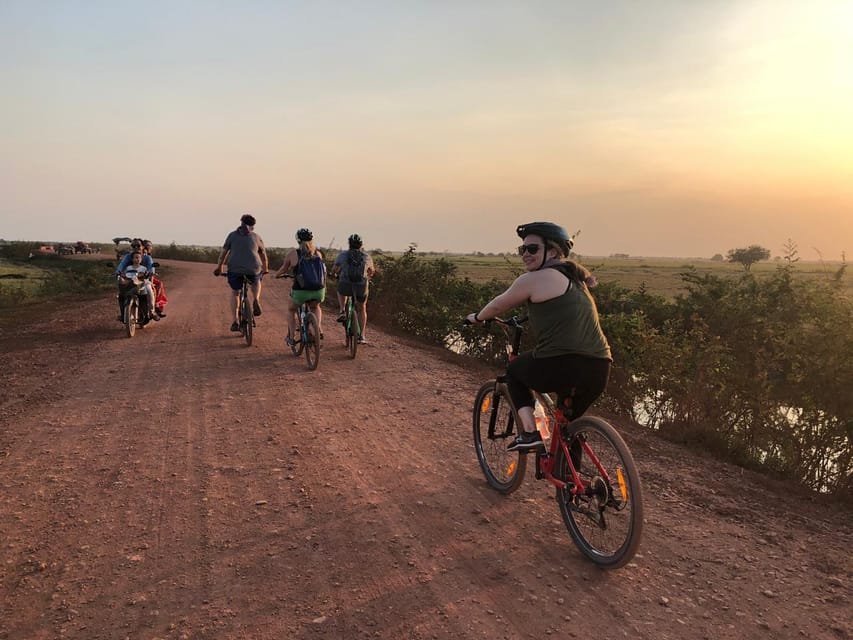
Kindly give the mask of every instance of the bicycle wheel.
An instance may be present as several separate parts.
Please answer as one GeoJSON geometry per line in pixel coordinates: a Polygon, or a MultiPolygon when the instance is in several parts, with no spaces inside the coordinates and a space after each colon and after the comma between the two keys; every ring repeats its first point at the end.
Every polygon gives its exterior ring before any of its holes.
{"type": "Polygon", "coordinates": [[[508,395],[503,387],[495,393],[495,381],[489,381],[482,386],[476,396],[473,411],[473,432],[475,448],[478,460],[487,482],[491,487],[504,494],[508,494],[518,489],[524,478],[526,468],[527,456],[523,453],[507,451],[507,447],[515,435],[517,419],[508,395]]]}
{"type": "Polygon", "coordinates": [[[245,339],[247,346],[251,346],[253,338],[253,327],[254,323],[251,306],[250,305],[247,297],[244,297],[241,306],[241,333],[245,339]]]}
{"type": "Polygon", "coordinates": [[[305,325],[303,311],[300,306],[297,312],[297,317],[299,324],[297,328],[300,334],[297,341],[294,337],[294,342],[290,346],[292,353],[297,357],[302,354],[304,347],[304,333],[305,325]]]}
{"type": "Polygon", "coordinates": [[[306,359],[309,370],[315,370],[318,366],[320,351],[320,335],[317,318],[312,312],[307,313],[303,336],[303,340],[305,344],[305,351],[306,359]]]}
{"type": "Polygon", "coordinates": [[[125,322],[126,334],[128,338],[134,337],[137,328],[138,312],[138,301],[135,295],[129,298],[125,306],[125,322]]]}
{"type": "Polygon", "coordinates": [[[358,336],[360,332],[360,328],[358,322],[357,315],[354,307],[351,306],[347,322],[346,330],[349,354],[351,359],[355,359],[358,347],[358,336]]]}
{"type": "Polygon", "coordinates": [[[575,544],[587,558],[603,568],[614,569],[626,565],[635,555],[641,539],[643,522],[643,502],[640,478],[629,448],[615,429],[602,419],[590,416],[579,418],[565,427],[566,440],[573,462],[586,490],[578,495],[572,495],[572,477],[563,448],[557,450],[554,472],[555,477],[569,484],[564,488],[557,488],[556,497],[564,523],[575,544]]]}

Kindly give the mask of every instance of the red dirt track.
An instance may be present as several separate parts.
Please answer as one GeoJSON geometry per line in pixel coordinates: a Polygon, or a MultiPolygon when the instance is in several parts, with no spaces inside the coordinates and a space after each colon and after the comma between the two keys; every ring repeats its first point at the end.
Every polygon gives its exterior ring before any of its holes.
{"type": "Polygon", "coordinates": [[[383,333],[373,326],[355,361],[346,356],[341,326],[327,313],[323,353],[315,373],[284,348],[286,281],[266,279],[253,347],[228,330],[225,279],[212,277],[212,265],[162,261],[168,264],[168,317],[126,339],[111,293],[81,306],[27,308],[22,324],[3,318],[0,333],[0,639],[458,639],[462,638],[849,639],[852,635],[853,518],[848,510],[666,443],[636,427],[616,422],[640,465],[646,496],[645,536],[636,559],[613,573],[598,570],[577,552],[560,519],[551,487],[528,476],[523,488],[507,498],[489,490],[478,467],[470,434],[472,396],[491,372],[476,364],[383,333]]]}

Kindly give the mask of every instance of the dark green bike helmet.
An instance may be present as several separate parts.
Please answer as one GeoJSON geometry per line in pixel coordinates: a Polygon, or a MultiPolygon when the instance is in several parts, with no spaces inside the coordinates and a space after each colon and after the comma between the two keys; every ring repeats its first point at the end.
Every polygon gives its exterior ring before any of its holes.
{"type": "Polygon", "coordinates": [[[554,223],[541,221],[522,224],[517,227],[517,235],[522,239],[528,235],[533,234],[541,236],[543,239],[551,241],[558,245],[564,257],[567,257],[573,247],[573,239],[563,227],[554,223]]]}

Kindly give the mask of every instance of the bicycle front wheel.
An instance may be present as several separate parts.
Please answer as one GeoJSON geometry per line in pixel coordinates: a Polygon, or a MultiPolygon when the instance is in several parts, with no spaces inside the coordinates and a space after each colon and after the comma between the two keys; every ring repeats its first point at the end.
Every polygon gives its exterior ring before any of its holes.
{"type": "Polygon", "coordinates": [[[136,296],[131,296],[127,302],[125,309],[125,320],[126,334],[128,338],[134,337],[137,328],[138,312],[138,301],[136,296]]]}
{"type": "Polygon", "coordinates": [[[507,447],[512,441],[517,430],[518,421],[506,390],[502,388],[496,391],[495,380],[484,384],[477,393],[473,410],[473,430],[474,444],[478,460],[487,482],[493,488],[503,494],[510,494],[519,488],[525,476],[527,458],[526,454],[508,451],[507,447]]]}
{"type": "Polygon", "coordinates": [[[306,359],[309,370],[315,370],[319,364],[320,346],[320,333],[317,318],[312,312],[307,314],[303,334],[303,341],[305,344],[305,351],[306,359]]]}
{"type": "Polygon", "coordinates": [[[574,484],[568,460],[562,447],[557,450],[554,472],[555,477],[567,483],[566,488],[557,488],[556,497],[564,523],[575,544],[588,559],[603,568],[612,569],[622,567],[632,559],[639,547],[643,524],[643,499],[639,474],[628,446],[612,426],[600,418],[590,416],[580,418],[566,426],[565,440],[571,460],[584,486],[582,491],[572,494],[574,484]]]}

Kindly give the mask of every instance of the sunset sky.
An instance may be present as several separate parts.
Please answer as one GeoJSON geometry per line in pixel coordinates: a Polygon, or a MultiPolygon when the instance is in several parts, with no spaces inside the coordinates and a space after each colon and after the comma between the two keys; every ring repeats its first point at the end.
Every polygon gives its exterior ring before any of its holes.
{"type": "Polygon", "coordinates": [[[703,257],[758,243],[777,255],[790,237],[804,258],[836,260],[853,250],[853,0],[635,0],[605,1],[397,0],[168,2],[0,0],[0,237],[8,240],[107,241],[118,235],[142,235],[158,243],[218,245],[246,211],[258,217],[257,230],[269,246],[291,246],[296,228],[310,226],[321,245],[341,245],[352,231],[363,235],[366,247],[399,250],[416,241],[422,250],[503,252],[516,246],[515,225],[537,219],[552,220],[581,233],[576,249],[582,254],[703,257]]]}

